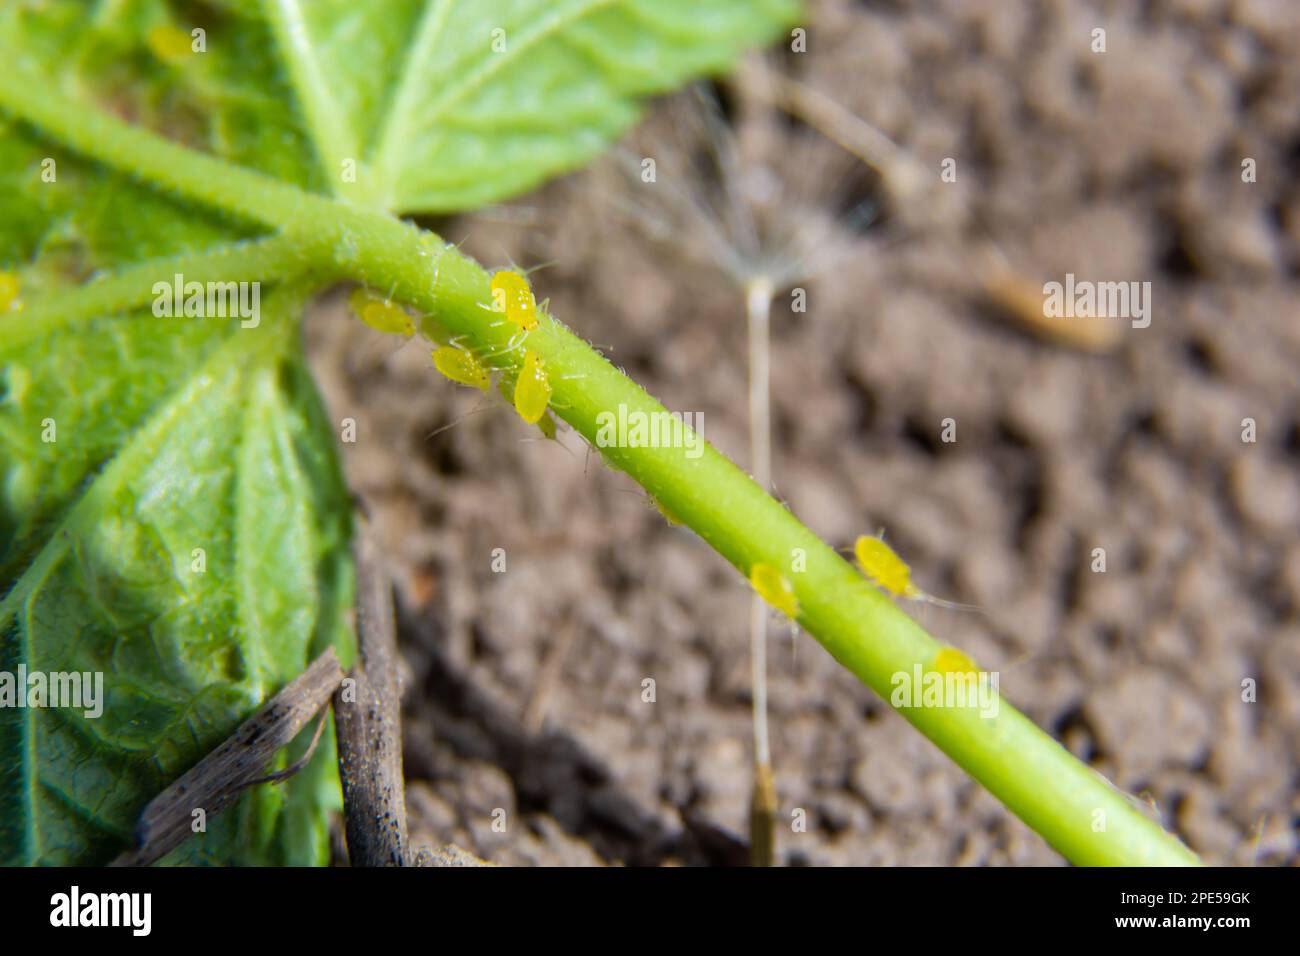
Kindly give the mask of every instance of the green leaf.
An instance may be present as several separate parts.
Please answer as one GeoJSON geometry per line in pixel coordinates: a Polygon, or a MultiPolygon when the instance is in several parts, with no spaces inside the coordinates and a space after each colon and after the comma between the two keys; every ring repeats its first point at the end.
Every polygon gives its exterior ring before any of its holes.
{"type": "Polygon", "coordinates": [[[773,26],[792,19],[798,7],[789,0],[581,0],[426,0],[360,5],[350,0],[263,0],[286,60],[320,160],[339,194],[366,199],[398,212],[450,212],[498,201],[590,160],[638,117],[641,97],[674,88],[691,77],[728,67],[743,49],[771,38],[773,26]],[[357,160],[356,184],[343,181],[340,174],[346,159],[357,160]]]}
{"type": "MultiPolygon", "coordinates": [[[[0,708],[0,862],[101,863],[125,849],[143,804],[210,749],[328,645],[350,657],[349,502],[296,331],[305,297],[330,276],[316,273],[319,250],[305,251],[302,219],[318,200],[274,181],[401,211],[455,210],[504,198],[585,161],[635,119],[641,98],[726,64],[793,15],[788,0],[457,0],[216,0],[183,4],[154,0],[41,0],[0,6],[0,102],[48,132],[65,110],[34,117],[15,106],[32,89],[91,111],[52,140],[0,112],[0,270],[17,274],[23,309],[0,315],[0,672],[84,672],[105,677],[102,716],[70,708],[0,708]],[[261,282],[261,323],[246,329],[234,318],[159,318],[149,309],[155,283],[186,279],[261,282]],[[157,140],[130,161],[112,151],[139,148],[122,129],[89,121],[107,113],[270,178],[205,177],[200,158],[164,173],[157,140]],[[82,160],[74,149],[101,156],[123,173],[82,160]],[[261,230],[291,223],[284,236],[261,230]],[[355,182],[341,172],[355,158],[355,182]]],[[[173,855],[172,862],[319,863],[326,857],[327,815],[340,801],[328,743],[303,772],[281,787],[256,787],[173,855]]],[[[357,208],[325,202],[325,214],[357,208]]]]}
{"type": "MultiPolygon", "coordinates": [[[[8,457],[2,511],[11,543],[3,565],[23,568],[1,606],[5,671],[103,673],[103,714],[97,718],[58,708],[0,710],[0,847],[6,860],[45,863],[104,862],[123,848],[145,798],[161,790],[327,645],[339,643],[347,583],[344,548],[348,511],[312,390],[292,342],[296,296],[268,295],[259,328],[160,321],[150,313],[88,321],[65,329],[55,347],[39,339],[6,354],[6,392],[0,416],[8,457]]],[[[304,794],[305,779],[251,796],[251,803],[185,846],[187,859],[320,862],[330,788],[304,794]],[[317,845],[299,845],[281,837],[299,815],[316,816],[317,845]]]]}
{"type": "MultiPolygon", "coordinates": [[[[55,321],[41,308],[86,279],[143,263],[151,282],[169,280],[196,253],[219,262],[253,235],[249,228],[205,207],[186,204],[79,159],[0,119],[0,269],[18,271],[25,310],[0,317],[0,673],[103,673],[103,715],[92,719],[73,709],[0,709],[0,862],[103,863],[125,847],[143,804],[185,770],[329,643],[348,653],[347,504],[325,426],[293,332],[301,297],[270,292],[255,330],[221,319],[158,319],[149,311],[75,310],[55,321]],[[195,549],[203,549],[203,574],[193,573],[195,549]],[[53,182],[41,175],[52,161],[53,182]]],[[[210,97],[216,86],[182,80],[147,50],[146,31],[168,21],[162,3],[124,5],[122,19],[86,20],[84,4],[55,3],[37,13],[12,6],[0,13],[0,36],[22,65],[58,70],[65,88],[99,100],[183,139],[195,137],[196,89],[210,97]]],[[[324,746],[306,771],[283,787],[253,790],[173,856],[176,861],[313,863],[326,859],[327,814],[340,804],[330,746],[324,746]]],[[[219,121],[228,129],[293,113],[225,87],[219,121]]],[[[257,137],[228,137],[233,155],[256,150],[257,137]]]]}
{"type": "Polygon", "coordinates": [[[120,0],[125,13],[87,19],[84,5],[64,1],[39,19],[13,8],[0,26],[44,72],[57,72],[73,52],[79,94],[158,131],[300,185],[404,213],[454,212],[505,199],[591,160],[639,117],[644,97],[672,90],[693,77],[727,69],[743,50],[771,39],[775,27],[792,21],[799,8],[794,0],[400,0],[226,0],[173,13],[161,0],[120,0]],[[152,31],[167,27],[179,31],[204,30],[206,51],[160,59],[152,31]]]}

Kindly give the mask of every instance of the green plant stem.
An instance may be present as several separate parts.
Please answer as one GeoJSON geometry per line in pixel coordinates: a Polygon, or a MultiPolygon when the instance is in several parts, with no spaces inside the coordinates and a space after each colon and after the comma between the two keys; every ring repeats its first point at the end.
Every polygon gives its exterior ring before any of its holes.
{"type": "MultiPolygon", "coordinates": [[[[802,553],[807,571],[791,575],[801,610],[798,622],[846,668],[888,701],[897,675],[931,670],[940,644],[735,465],[708,445],[696,458],[690,448],[597,447],[598,414],[624,407],[628,413],[665,413],[664,407],[561,323],[546,319],[526,343],[546,362],[554,389],[552,408],[596,448],[610,466],[625,472],[746,576],[755,561],[784,567],[802,553]]],[[[518,362],[518,352],[506,350],[510,330],[489,309],[489,276],[483,268],[437,238],[382,213],[315,196],[179,147],[56,94],[54,84],[14,85],[12,74],[0,72],[0,107],[95,160],[221,209],[280,226],[303,241],[303,253],[420,309],[500,368],[518,362]]],[[[898,711],[1068,859],[1078,864],[1188,865],[1199,862],[1193,853],[1130,804],[1130,800],[1003,700],[995,717],[970,707],[911,707],[898,711]]]]}
{"type": "MultiPolygon", "coordinates": [[[[802,611],[798,622],[849,670],[888,701],[896,673],[911,675],[917,666],[928,672],[941,645],[730,461],[707,445],[696,459],[684,448],[598,447],[598,414],[624,406],[629,414],[667,413],[664,407],[559,322],[544,322],[527,341],[552,371],[554,409],[614,467],[624,471],[745,575],[756,561],[784,567],[797,552],[805,554],[806,572],[791,576],[802,611]]],[[[1193,854],[1129,803],[1128,798],[1003,701],[996,717],[986,718],[973,708],[915,707],[899,711],[1067,858],[1079,864],[1188,864],[1197,862],[1193,854]]],[[[489,274],[455,249],[386,216],[347,208],[317,236],[345,254],[335,262],[339,269],[437,317],[439,324],[486,354],[504,350],[511,333],[489,310],[489,274]]]]}
{"type": "Polygon", "coordinates": [[[0,71],[0,108],[35,127],[67,147],[154,186],[255,223],[274,227],[297,221],[300,216],[325,213],[331,201],[251,170],[245,169],[172,142],[54,92],[58,84],[27,72],[10,63],[0,71]]]}
{"type": "Polygon", "coordinates": [[[13,346],[53,333],[59,326],[86,315],[111,315],[143,307],[155,298],[154,285],[159,282],[171,282],[176,273],[183,275],[186,282],[223,281],[234,275],[246,281],[280,282],[308,274],[321,268],[319,260],[306,255],[301,237],[291,233],[223,245],[204,252],[153,260],[99,275],[72,289],[37,298],[22,314],[22,321],[0,323],[0,343],[13,346]]]}

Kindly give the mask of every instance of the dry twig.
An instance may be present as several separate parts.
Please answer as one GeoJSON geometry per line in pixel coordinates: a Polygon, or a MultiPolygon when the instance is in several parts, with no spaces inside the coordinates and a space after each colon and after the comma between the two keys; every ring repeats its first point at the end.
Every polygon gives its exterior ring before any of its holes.
{"type": "Polygon", "coordinates": [[[402,866],[411,863],[407,858],[407,827],[402,764],[398,661],[391,585],[379,564],[372,541],[363,533],[359,536],[356,550],[359,659],[334,697],[336,735],[345,812],[345,831],[351,866],[402,866]]]}
{"type": "Polygon", "coordinates": [[[136,827],[136,848],[119,855],[112,866],[142,866],[151,864],[182,844],[193,832],[194,811],[202,810],[205,818],[214,816],[236,801],[242,790],[259,783],[277,782],[293,774],[310,756],[311,750],[290,769],[265,777],[264,769],[278,750],[291,742],[314,715],[321,712],[344,676],[332,648],[325,651],[298,677],[288,684],[254,715],[244,722],[229,738],[147,804],[136,827]]]}

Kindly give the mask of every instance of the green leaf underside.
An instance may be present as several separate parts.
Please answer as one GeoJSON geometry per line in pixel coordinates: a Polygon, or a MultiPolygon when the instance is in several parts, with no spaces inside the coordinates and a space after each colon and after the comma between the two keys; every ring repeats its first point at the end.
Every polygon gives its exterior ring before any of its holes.
{"type": "MultiPolygon", "coordinates": [[[[103,672],[105,709],[97,720],[69,708],[0,708],[0,863],[104,863],[126,847],[142,806],[330,644],[350,654],[349,506],[316,392],[303,363],[295,325],[306,290],[288,282],[295,272],[262,269],[261,324],[242,329],[237,319],[155,317],[137,294],[125,310],[68,294],[91,278],[136,271],[170,282],[174,265],[197,255],[217,274],[257,233],[242,222],[112,173],[0,117],[0,269],[19,273],[25,311],[0,317],[0,671],[103,672]],[[57,162],[56,184],[40,179],[45,159],[57,162]]],[[[60,92],[190,146],[308,189],[405,212],[451,211],[503,199],[589,159],[636,118],[639,98],[724,66],[793,15],[787,0],[732,0],[711,4],[665,0],[387,0],[220,0],[183,4],[152,0],[49,0],[0,8],[0,53],[15,70],[56,79],[60,92]],[[207,52],[166,59],[149,38],[165,26],[205,29],[207,52]],[[358,181],[344,183],[339,166],[355,157],[358,181]],[[505,52],[491,50],[496,28],[504,29],[505,52]]],[[[327,817],[340,801],[329,736],[307,769],[281,787],[255,787],[167,862],[320,863],[327,854],[327,817]]]]}
{"type": "MultiPolygon", "coordinates": [[[[238,319],[155,317],[148,309],[122,316],[86,313],[33,339],[11,313],[0,327],[0,672],[103,672],[103,716],[56,708],[0,710],[0,863],[105,863],[127,846],[142,805],[217,743],[328,644],[349,654],[348,504],[333,456],[331,438],[293,332],[302,297],[264,288],[259,328],[240,328],[238,319]],[[203,549],[203,573],[193,571],[195,548],[203,549]],[[55,442],[42,441],[45,421],[53,422],[55,442]]],[[[171,257],[239,248],[249,229],[205,208],[185,204],[73,157],[0,120],[0,268],[20,269],[23,301],[30,306],[103,271],[171,257]],[[57,161],[57,185],[41,181],[41,160],[50,155],[57,161]]],[[[172,855],[167,862],[320,863],[327,859],[328,816],[340,805],[330,737],[305,771],[283,786],[255,788],[172,855]]],[[[178,116],[185,131],[186,109],[164,104],[158,93],[169,81],[142,68],[126,76],[120,61],[97,73],[92,67],[99,50],[129,46],[117,21],[110,32],[86,31],[65,5],[52,5],[49,18],[23,17],[24,49],[61,48],[88,69],[64,73],[68,86],[135,97],[115,104],[158,126],[178,116]]],[[[211,129],[259,128],[237,97],[211,129]]],[[[272,154],[253,135],[227,154],[272,154]]],[[[293,177],[309,182],[304,162],[293,177]]]]}
{"type": "MultiPolygon", "coordinates": [[[[274,323],[267,314],[287,304],[269,295],[259,329],[214,326],[198,336],[182,323],[160,330],[152,314],[97,320],[67,330],[68,344],[32,343],[9,358],[8,375],[31,376],[0,408],[6,445],[18,451],[5,476],[4,516],[48,515],[37,534],[13,536],[16,548],[33,539],[42,542],[5,598],[4,670],[104,673],[103,715],[93,720],[72,709],[0,710],[1,846],[10,861],[54,863],[102,862],[121,850],[145,799],[179,775],[326,645],[339,641],[345,585],[346,504],[305,371],[286,341],[287,316],[274,323]],[[102,369],[126,361],[133,377],[106,377],[102,369]],[[56,421],[56,441],[41,442],[42,419],[56,421]]],[[[331,788],[303,794],[306,777],[282,789],[262,789],[184,848],[181,859],[239,862],[320,862],[331,788]],[[280,837],[298,815],[315,817],[316,841],[295,844],[280,837]]]]}

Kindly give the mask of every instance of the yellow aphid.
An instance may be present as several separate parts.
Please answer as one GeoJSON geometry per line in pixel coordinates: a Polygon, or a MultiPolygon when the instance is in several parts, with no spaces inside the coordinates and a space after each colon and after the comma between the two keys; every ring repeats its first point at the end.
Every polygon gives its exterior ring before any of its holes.
{"type": "Polygon", "coordinates": [[[893,596],[922,601],[938,606],[956,610],[978,610],[978,608],[937,598],[920,589],[911,580],[909,567],[880,537],[860,536],[855,543],[854,552],[862,572],[874,584],[893,596]]]}
{"type": "Polygon", "coordinates": [[[679,526],[684,522],[679,518],[658,499],[652,497],[651,499],[654,503],[661,514],[670,526],[679,526]]]}
{"type": "Polygon", "coordinates": [[[173,25],[162,24],[151,27],[146,36],[146,42],[150,50],[158,59],[168,62],[176,62],[193,51],[191,34],[173,25]]]}
{"type": "Polygon", "coordinates": [[[487,391],[491,380],[486,369],[470,351],[450,346],[440,346],[432,352],[433,361],[437,370],[447,378],[455,382],[487,391]]]}
{"type": "Polygon", "coordinates": [[[770,605],[783,613],[792,620],[798,616],[799,606],[793,587],[787,579],[773,566],[762,563],[757,563],[752,566],[750,574],[750,583],[759,596],[770,605]]]}
{"type": "Polygon", "coordinates": [[[937,652],[933,665],[936,670],[946,673],[979,673],[979,668],[969,656],[955,647],[945,646],[937,652]]]}
{"type": "Polygon", "coordinates": [[[19,307],[18,297],[20,289],[19,279],[15,274],[8,272],[0,272],[0,314],[19,307]]]}
{"type": "Polygon", "coordinates": [[[363,287],[356,287],[349,297],[349,304],[354,314],[373,329],[388,334],[399,334],[409,337],[414,334],[415,328],[413,319],[402,307],[376,295],[363,287]]]}
{"type": "Polygon", "coordinates": [[[491,285],[494,311],[503,312],[508,321],[525,331],[531,331],[537,327],[538,323],[536,301],[526,278],[521,274],[511,271],[499,271],[492,276],[491,285]]]}
{"type": "Polygon", "coordinates": [[[552,390],[543,362],[534,351],[528,350],[525,355],[523,366],[516,382],[513,401],[515,409],[523,420],[533,425],[538,422],[546,412],[552,394],[552,390]]]}
{"type": "Polygon", "coordinates": [[[892,595],[913,598],[921,597],[923,593],[911,582],[909,566],[879,537],[860,536],[855,543],[854,552],[863,573],[876,585],[892,595]]]}
{"type": "MultiPolygon", "coordinates": [[[[557,440],[558,427],[552,413],[548,411],[535,423],[544,438],[550,440],[557,440]]],[[[518,379],[512,382],[503,376],[498,382],[498,389],[507,402],[514,403],[514,390],[517,385],[518,379]]]]}

